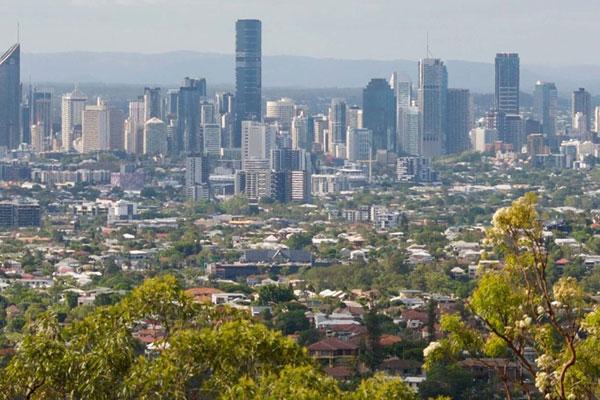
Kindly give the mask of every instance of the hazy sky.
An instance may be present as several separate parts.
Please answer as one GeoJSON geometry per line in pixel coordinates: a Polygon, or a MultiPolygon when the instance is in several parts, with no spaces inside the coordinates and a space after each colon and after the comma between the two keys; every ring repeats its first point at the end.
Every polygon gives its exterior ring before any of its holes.
{"type": "Polygon", "coordinates": [[[191,50],[209,52],[232,53],[234,48],[234,21],[239,18],[260,18],[263,22],[263,54],[285,54],[358,59],[416,59],[425,55],[426,34],[428,30],[433,55],[441,58],[491,62],[496,51],[518,51],[524,64],[600,64],[600,0],[293,0],[0,0],[0,46],[5,49],[15,40],[17,20],[21,25],[21,40],[25,52],[53,52],[77,50],[104,51],[129,51],[152,53],[174,50],[191,50]]]}

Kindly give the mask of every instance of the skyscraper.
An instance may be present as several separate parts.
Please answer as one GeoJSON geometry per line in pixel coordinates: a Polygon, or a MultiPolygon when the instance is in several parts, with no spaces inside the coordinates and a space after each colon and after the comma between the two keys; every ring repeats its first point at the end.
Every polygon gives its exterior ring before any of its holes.
{"type": "Polygon", "coordinates": [[[269,122],[273,121],[278,123],[282,130],[290,130],[292,117],[294,116],[294,111],[295,105],[293,100],[289,98],[280,98],[282,99],[271,101],[267,101],[266,106],[266,113],[265,117],[269,122]]]}
{"type": "Polygon", "coordinates": [[[293,149],[302,149],[310,151],[312,144],[309,137],[308,122],[308,118],[303,115],[293,117],[292,122],[291,130],[292,146],[293,149]]]}
{"type": "Polygon", "coordinates": [[[125,123],[125,133],[124,146],[126,151],[131,154],[143,154],[143,136],[145,119],[145,106],[143,98],[138,98],[138,100],[129,102],[129,112],[128,117],[125,123]]]}
{"type": "Polygon", "coordinates": [[[426,58],[419,61],[419,76],[418,103],[422,121],[421,124],[423,142],[422,147],[422,152],[425,157],[441,156],[445,151],[445,137],[447,89],[448,82],[447,70],[442,60],[438,59],[426,58]]]}
{"type": "Polygon", "coordinates": [[[556,85],[554,83],[548,82],[537,81],[534,88],[533,101],[534,101],[533,112],[533,117],[542,124],[542,132],[546,138],[551,138],[555,136],[555,124],[557,109],[557,101],[558,97],[556,85]]]}
{"type": "Polygon", "coordinates": [[[592,110],[591,97],[590,93],[583,88],[580,88],[572,93],[572,117],[574,122],[578,112],[581,113],[585,127],[578,127],[582,130],[590,130],[591,126],[592,110]]]}
{"type": "Polygon", "coordinates": [[[21,97],[20,74],[20,44],[15,44],[0,57],[0,145],[12,149],[17,148],[21,141],[20,134],[20,109],[21,97]]]}
{"type": "Polygon", "coordinates": [[[346,158],[351,161],[365,161],[370,160],[372,144],[371,146],[372,133],[369,129],[348,127],[347,131],[346,146],[346,158]]]}
{"type": "Polygon", "coordinates": [[[471,128],[470,109],[470,94],[468,89],[448,89],[447,94],[446,125],[446,132],[445,149],[446,154],[453,154],[468,150],[470,145],[469,136],[469,132],[471,128]]]}
{"type": "Polygon", "coordinates": [[[81,134],[82,128],[82,117],[84,108],[88,98],[76,88],[73,92],[62,95],[61,121],[62,137],[62,147],[64,151],[69,151],[73,150],[73,142],[81,134]]]}
{"type": "Polygon", "coordinates": [[[158,154],[165,154],[167,149],[167,127],[164,122],[156,117],[153,117],[146,121],[144,126],[143,149],[143,154],[155,155],[158,154]]]}
{"type": "Polygon", "coordinates": [[[85,107],[83,114],[82,149],[83,153],[109,149],[109,138],[110,134],[109,129],[109,114],[107,105],[99,97],[96,105],[90,105],[85,107]]]}
{"type": "Polygon", "coordinates": [[[109,148],[112,150],[124,150],[125,146],[125,134],[124,136],[125,115],[123,111],[119,108],[113,107],[109,107],[109,129],[110,133],[109,138],[109,148]]]}
{"type": "Polygon", "coordinates": [[[520,74],[520,66],[519,55],[515,53],[497,53],[495,59],[495,100],[494,104],[497,111],[507,114],[519,114],[519,96],[520,74]]]}
{"type": "Polygon", "coordinates": [[[241,137],[242,121],[261,121],[262,117],[261,106],[261,93],[262,83],[261,60],[262,47],[261,44],[261,20],[246,19],[236,21],[236,86],[235,101],[236,123],[233,147],[241,147],[241,137]]]}
{"type": "Polygon", "coordinates": [[[387,150],[394,151],[396,139],[395,135],[396,125],[396,101],[393,90],[385,79],[372,79],[363,91],[363,127],[372,131],[372,141],[373,151],[382,150],[387,150]]]}
{"type": "Polygon", "coordinates": [[[150,88],[146,87],[144,90],[144,105],[145,109],[144,120],[147,121],[152,118],[162,118],[160,88],[150,88]]]}
{"type": "Polygon", "coordinates": [[[30,125],[38,125],[38,129],[42,129],[44,138],[47,140],[51,136],[52,130],[52,96],[51,92],[34,90],[31,96],[30,121],[30,125]]]}
{"type": "Polygon", "coordinates": [[[346,140],[346,113],[347,109],[346,104],[342,99],[333,98],[329,110],[329,125],[328,129],[329,135],[329,142],[327,145],[327,152],[331,154],[336,154],[336,146],[340,144],[344,144],[346,140]]]}
{"type": "Polygon", "coordinates": [[[206,79],[197,79],[185,78],[184,83],[179,92],[177,120],[178,124],[177,135],[175,142],[175,154],[186,153],[193,153],[201,150],[202,142],[200,135],[200,105],[202,98],[206,96],[206,79]]]}
{"type": "Polygon", "coordinates": [[[270,156],[271,150],[275,148],[275,133],[273,127],[263,123],[252,121],[244,121],[242,124],[242,168],[246,170],[246,165],[249,160],[268,160],[270,156]]]}

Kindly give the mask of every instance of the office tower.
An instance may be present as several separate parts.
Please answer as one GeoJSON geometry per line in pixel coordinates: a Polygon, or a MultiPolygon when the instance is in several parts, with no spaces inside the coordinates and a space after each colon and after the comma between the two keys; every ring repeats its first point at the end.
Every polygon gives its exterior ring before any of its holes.
{"type": "Polygon", "coordinates": [[[96,151],[107,150],[109,149],[109,116],[108,107],[99,97],[96,105],[92,105],[86,106],[83,113],[82,130],[82,152],[85,153],[96,151]]]}
{"type": "Polygon", "coordinates": [[[253,159],[268,160],[270,156],[271,149],[275,148],[275,133],[272,126],[260,122],[252,121],[242,121],[242,168],[246,170],[246,165],[248,161],[253,159]]]}
{"type": "Polygon", "coordinates": [[[596,133],[600,133],[600,106],[597,106],[595,109],[595,131],[596,133]]]}
{"type": "Polygon", "coordinates": [[[544,138],[543,134],[539,133],[535,133],[527,135],[527,154],[531,157],[537,155],[546,153],[544,143],[544,138]]]}
{"type": "Polygon", "coordinates": [[[584,126],[579,126],[579,132],[582,133],[587,130],[591,129],[592,108],[591,99],[591,95],[584,88],[580,88],[572,93],[572,109],[573,125],[575,125],[575,118],[578,112],[582,114],[583,124],[579,124],[584,126]]]}
{"type": "Polygon", "coordinates": [[[346,147],[346,159],[350,161],[367,161],[371,159],[372,137],[372,133],[370,129],[349,127],[347,128],[346,147]]]}
{"type": "Polygon", "coordinates": [[[277,149],[272,149],[270,156],[270,168],[275,171],[290,171],[297,170],[310,171],[312,168],[309,153],[302,149],[279,148],[277,149]]]}
{"type": "Polygon", "coordinates": [[[0,147],[5,147],[9,149],[13,149],[18,147],[21,141],[20,114],[21,94],[20,71],[20,44],[15,44],[0,57],[0,147]]]}
{"type": "Polygon", "coordinates": [[[421,122],[422,136],[423,140],[422,151],[423,156],[428,157],[440,156],[445,153],[445,145],[444,141],[446,136],[445,126],[446,120],[446,109],[448,77],[446,67],[441,59],[434,59],[428,58],[420,60],[419,65],[419,76],[418,103],[422,121],[421,122]]]}
{"type": "Polygon", "coordinates": [[[459,153],[468,150],[470,146],[469,141],[469,132],[471,128],[470,105],[470,94],[468,89],[448,89],[447,93],[446,120],[446,135],[445,146],[446,154],[450,154],[459,153]]]}
{"type": "Polygon", "coordinates": [[[346,128],[363,128],[363,111],[359,106],[354,105],[347,108],[346,113],[346,128]]]}
{"type": "Polygon", "coordinates": [[[219,124],[209,123],[202,125],[203,139],[203,154],[207,156],[212,156],[217,157],[220,155],[221,145],[221,128],[219,124]]]}
{"type": "Polygon", "coordinates": [[[210,195],[208,181],[209,183],[209,171],[207,159],[205,157],[195,156],[188,156],[186,159],[185,182],[185,193],[187,200],[196,201],[203,199],[208,199],[210,195]]]}
{"type": "Polygon", "coordinates": [[[152,155],[161,154],[165,154],[167,150],[167,126],[163,121],[156,117],[152,117],[144,123],[143,146],[143,154],[152,155]]]}
{"type": "Polygon", "coordinates": [[[558,102],[558,97],[556,85],[554,83],[548,82],[537,81],[534,88],[533,99],[534,103],[533,108],[533,118],[541,123],[542,127],[542,132],[546,138],[553,138],[556,133],[555,123],[557,112],[558,102]]]}
{"type": "Polygon", "coordinates": [[[233,147],[241,147],[241,143],[242,121],[261,121],[262,117],[261,106],[262,101],[261,96],[262,81],[261,62],[261,20],[238,20],[236,23],[236,84],[235,103],[236,121],[233,147]]]}
{"type": "Polygon", "coordinates": [[[22,143],[31,143],[31,135],[30,128],[31,130],[30,119],[31,121],[30,114],[30,103],[28,98],[28,102],[22,102],[20,106],[20,124],[21,130],[20,135],[22,143]]]}
{"type": "Polygon", "coordinates": [[[64,151],[69,151],[73,150],[73,141],[80,136],[82,128],[82,119],[83,113],[87,100],[86,96],[75,87],[75,90],[62,96],[61,120],[62,140],[62,146],[64,151]]]}
{"type": "Polygon", "coordinates": [[[175,143],[175,154],[187,153],[191,153],[199,151],[202,144],[200,133],[200,107],[201,101],[206,95],[206,79],[194,79],[185,77],[183,86],[179,89],[177,118],[178,126],[177,135],[175,143]]]}
{"type": "Polygon", "coordinates": [[[326,116],[322,114],[318,114],[320,115],[316,115],[309,117],[312,121],[313,129],[313,139],[316,144],[319,151],[325,151],[327,145],[325,139],[325,132],[328,131],[328,121],[326,116]]]}
{"type": "Polygon", "coordinates": [[[328,141],[326,151],[330,154],[335,154],[337,145],[345,143],[346,125],[346,104],[344,100],[340,99],[332,99],[329,109],[328,123],[329,121],[328,130],[328,141]]]}
{"type": "Polygon", "coordinates": [[[291,171],[291,201],[305,202],[309,200],[311,191],[310,188],[311,174],[306,171],[291,171]]]}
{"type": "Polygon", "coordinates": [[[411,106],[412,102],[412,83],[408,81],[401,81],[397,83],[397,103],[398,107],[407,108],[411,106]]]}
{"type": "Polygon", "coordinates": [[[205,101],[201,103],[200,108],[200,121],[201,125],[208,124],[212,124],[216,123],[215,114],[215,105],[209,102],[205,101]]]}
{"type": "Polygon", "coordinates": [[[125,151],[131,154],[143,154],[143,135],[145,119],[145,105],[143,99],[129,102],[129,112],[128,117],[125,123],[125,138],[124,143],[125,151]]]}
{"type": "Polygon", "coordinates": [[[216,105],[216,109],[219,114],[232,113],[234,112],[234,94],[227,92],[222,93],[217,93],[215,96],[216,100],[215,105],[216,105]]]}
{"type": "Polygon", "coordinates": [[[515,53],[497,53],[495,59],[495,110],[507,114],[519,114],[519,88],[520,76],[519,55],[515,53]]]}
{"type": "Polygon", "coordinates": [[[289,130],[291,125],[292,117],[294,116],[294,112],[295,104],[293,100],[289,98],[280,98],[282,99],[271,101],[267,101],[266,106],[266,113],[265,118],[270,122],[277,122],[282,130],[289,130]]]}
{"type": "Polygon", "coordinates": [[[161,105],[161,99],[160,88],[150,88],[146,87],[144,90],[144,94],[143,98],[145,111],[144,112],[144,122],[149,120],[152,118],[162,118],[161,105]]]}
{"type": "Polygon", "coordinates": [[[34,90],[31,96],[30,120],[29,125],[37,125],[43,128],[43,134],[45,138],[50,138],[52,131],[52,95],[50,92],[34,90]]]}
{"type": "Polygon", "coordinates": [[[109,107],[109,146],[110,150],[125,150],[125,116],[124,112],[120,109],[115,107],[109,107]]]}
{"type": "Polygon", "coordinates": [[[308,118],[303,115],[298,116],[294,116],[292,119],[291,133],[292,143],[292,149],[302,149],[310,151],[312,147],[311,141],[309,137],[308,124],[308,118]]]}
{"type": "Polygon", "coordinates": [[[394,151],[396,138],[395,136],[396,124],[396,100],[393,91],[385,79],[372,79],[363,90],[363,127],[371,130],[372,134],[372,143],[373,151],[382,150],[394,151]]]}
{"type": "Polygon", "coordinates": [[[171,89],[167,92],[165,113],[167,118],[169,121],[177,118],[178,107],[179,89],[171,89]]]}
{"type": "Polygon", "coordinates": [[[40,153],[45,151],[45,130],[43,124],[37,125],[33,124],[35,125],[31,125],[31,148],[34,153],[40,153]]]}
{"type": "Polygon", "coordinates": [[[399,127],[398,139],[398,154],[423,155],[423,141],[421,124],[422,120],[420,111],[417,106],[410,106],[402,109],[402,116],[399,127]]]}
{"type": "Polygon", "coordinates": [[[471,130],[469,134],[471,143],[471,148],[476,151],[481,152],[486,152],[492,150],[495,142],[498,140],[498,130],[485,127],[478,127],[471,130]]]}
{"type": "Polygon", "coordinates": [[[508,114],[504,116],[504,121],[502,127],[502,137],[504,142],[512,145],[512,150],[519,153],[525,141],[524,128],[524,123],[523,119],[520,115],[514,114],[508,114]]]}

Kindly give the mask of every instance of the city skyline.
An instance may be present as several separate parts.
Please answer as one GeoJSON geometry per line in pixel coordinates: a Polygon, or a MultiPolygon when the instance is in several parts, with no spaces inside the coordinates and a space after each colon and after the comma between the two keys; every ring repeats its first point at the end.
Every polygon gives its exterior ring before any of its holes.
{"type": "Polygon", "coordinates": [[[587,50],[594,44],[594,32],[600,33],[594,17],[600,6],[579,0],[563,6],[535,0],[525,3],[512,0],[507,2],[463,0],[460,8],[440,1],[417,4],[405,2],[375,1],[367,4],[352,0],[343,7],[334,1],[318,2],[320,13],[314,13],[310,4],[282,4],[271,1],[249,2],[234,1],[227,4],[215,1],[195,2],[184,0],[169,2],[162,0],[58,0],[44,6],[43,16],[39,11],[39,2],[7,0],[0,7],[0,11],[10,23],[0,27],[1,46],[6,48],[17,36],[17,20],[21,26],[21,41],[27,43],[24,52],[39,53],[83,50],[152,53],[159,53],[171,50],[186,50],[228,54],[234,51],[234,45],[227,39],[233,30],[228,21],[246,18],[255,18],[263,20],[265,37],[271,37],[264,44],[264,55],[289,54],[346,59],[364,59],[385,60],[401,58],[416,59],[426,56],[426,38],[428,34],[433,57],[486,62],[490,55],[499,51],[519,52],[525,63],[566,65],[577,64],[600,64],[600,57],[587,50]],[[401,25],[394,19],[400,11],[408,16],[401,25]],[[196,40],[210,33],[211,41],[196,40]],[[86,34],[72,35],[78,28],[86,34]],[[70,39],[67,43],[63,39],[66,34],[70,39]],[[581,36],[582,29],[590,34],[581,36]],[[495,13],[488,13],[491,6],[495,13]]]}

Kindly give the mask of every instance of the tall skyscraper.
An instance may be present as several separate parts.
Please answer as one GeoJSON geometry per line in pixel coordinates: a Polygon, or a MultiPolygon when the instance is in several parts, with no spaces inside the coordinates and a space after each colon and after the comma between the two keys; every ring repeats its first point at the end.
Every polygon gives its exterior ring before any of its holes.
{"type": "Polygon", "coordinates": [[[555,123],[558,105],[557,102],[558,97],[556,85],[554,83],[548,82],[537,81],[534,88],[533,99],[534,103],[533,112],[533,117],[542,124],[542,132],[546,138],[551,138],[555,136],[556,132],[555,123]]]}
{"type": "Polygon", "coordinates": [[[124,143],[125,151],[131,154],[143,154],[143,136],[145,120],[145,106],[143,98],[138,98],[138,100],[129,102],[129,112],[128,117],[125,123],[125,138],[124,143]]]}
{"type": "Polygon", "coordinates": [[[346,124],[347,128],[363,128],[363,109],[358,106],[354,105],[347,108],[346,113],[346,124]]]}
{"type": "Polygon", "coordinates": [[[295,105],[293,100],[289,98],[280,98],[282,99],[271,101],[267,101],[266,106],[266,113],[265,118],[270,122],[277,122],[283,131],[284,130],[289,131],[291,124],[292,118],[294,115],[294,111],[295,105]]]}
{"type": "Polygon", "coordinates": [[[347,131],[346,146],[346,159],[353,161],[367,161],[371,158],[372,140],[372,133],[370,129],[348,127],[347,131]]]}
{"type": "Polygon", "coordinates": [[[31,148],[34,153],[40,153],[46,150],[46,141],[44,135],[44,129],[43,125],[37,125],[33,124],[35,125],[31,125],[31,148]]]}
{"type": "MultiPolygon", "coordinates": [[[[591,126],[592,110],[591,97],[590,93],[583,88],[580,88],[572,93],[572,117],[574,122],[577,115],[577,113],[581,113],[585,127],[581,126],[578,128],[581,130],[590,130],[591,126]]],[[[575,122],[572,123],[575,125],[575,122]]]]}
{"type": "Polygon", "coordinates": [[[328,117],[329,125],[328,129],[329,135],[329,140],[327,146],[327,152],[331,154],[336,154],[336,146],[346,143],[346,114],[347,108],[344,100],[335,98],[331,102],[329,110],[329,119],[328,117]]]}
{"type": "Polygon", "coordinates": [[[372,141],[373,151],[382,150],[387,150],[394,151],[396,142],[396,101],[393,90],[385,79],[372,79],[363,91],[363,127],[372,131],[372,141]]]}
{"type": "Polygon", "coordinates": [[[441,156],[445,151],[445,137],[447,89],[448,81],[447,69],[442,60],[438,59],[426,58],[419,61],[419,76],[418,103],[422,121],[421,124],[423,142],[422,147],[423,156],[428,157],[441,156]]]}
{"type": "Polygon", "coordinates": [[[109,148],[112,150],[125,150],[125,115],[123,111],[119,108],[113,107],[109,107],[109,129],[110,133],[109,142],[109,148]]]}
{"type": "Polygon", "coordinates": [[[15,44],[2,55],[0,57],[0,145],[12,149],[17,148],[21,141],[20,116],[21,93],[20,74],[20,44],[15,44]]]}
{"type": "Polygon", "coordinates": [[[400,132],[398,136],[398,153],[413,155],[423,155],[423,146],[422,123],[421,112],[417,106],[412,106],[402,109],[402,116],[400,128],[400,132]]]}
{"type": "Polygon", "coordinates": [[[236,147],[241,147],[241,141],[242,121],[261,121],[262,117],[261,106],[262,101],[261,97],[262,83],[261,58],[262,51],[261,40],[261,20],[245,19],[236,21],[236,91],[235,95],[236,129],[233,146],[236,147]]]}
{"type": "Polygon", "coordinates": [[[83,114],[82,148],[82,152],[85,153],[109,149],[109,138],[110,134],[109,129],[109,116],[108,107],[99,97],[96,105],[90,105],[85,107],[83,114]]]}
{"type": "Polygon", "coordinates": [[[200,133],[200,107],[201,101],[206,95],[206,79],[197,79],[185,78],[184,84],[179,91],[177,120],[178,124],[177,135],[174,149],[176,154],[187,153],[201,152],[202,140],[200,133]]]}
{"type": "Polygon", "coordinates": [[[446,125],[446,135],[445,146],[446,154],[450,154],[459,153],[468,150],[470,146],[469,133],[471,128],[470,97],[469,89],[448,89],[447,94],[446,125]]]}
{"type": "Polygon", "coordinates": [[[515,53],[497,53],[495,59],[495,100],[494,104],[497,111],[507,114],[519,114],[519,98],[520,76],[520,66],[519,55],[515,53]]]}
{"type": "Polygon", "coordinates": [[[161,119],[162,117],[160,88],[150,88],[146,87],[144,90],[144,105],[145,109],[144,120],[147,121],[152,118],[156,118],[161,119]]]}
{"type": "Polygon", "coordinates": [[[50,138],[52,131],[52,96],[51,92],[34,90],[31,96],[30,121],[30,125],[38,125],[38,129],[42,129],[44,138],[50,138]]]}
{"type": "Polygon", "coordinates": [[[160,154],[165,154],[167,149],[167,127],[164,122],[156,117],[153,117],[146,121],[144,126],[143,149],[143,154],[153,155],[160,154]]]}
{"type": "Polygon", "coordinates": [[[82,119],[83,113],[87,100],[86,96],[75,87],[75,90],[62,96],[61,121],[61,125],[62,133],[61,137],[62,141],[62,147],[64,151],[69,151],[73,150],[73,141],[81,135],[82,127],[82,119]]]}
{"type": "Polygon", "coordinates": [[[308,118],[303,115],[293,117],[292,122],[291,130],[292,146],[293,149],[302,149],[310,151],[312,144],[309,137],[308,122],[308,118]]]}
{"type": "Polygon", "coordinates": [[[203,139],[203,154],[217,157],[220,153],[221,147],[221,128],[219,124],[211,123],[207,123],[202,125],[203,139]]]}
{"type": "Polygon", "coordinates": [[[249,160],[267,160],[270,158],[271,150],[275,148],[275,132],[272,126],[262,123],[254,121],[244,121],[242,124],[242,168],[246,170],[246,165],[249,160]]]}

